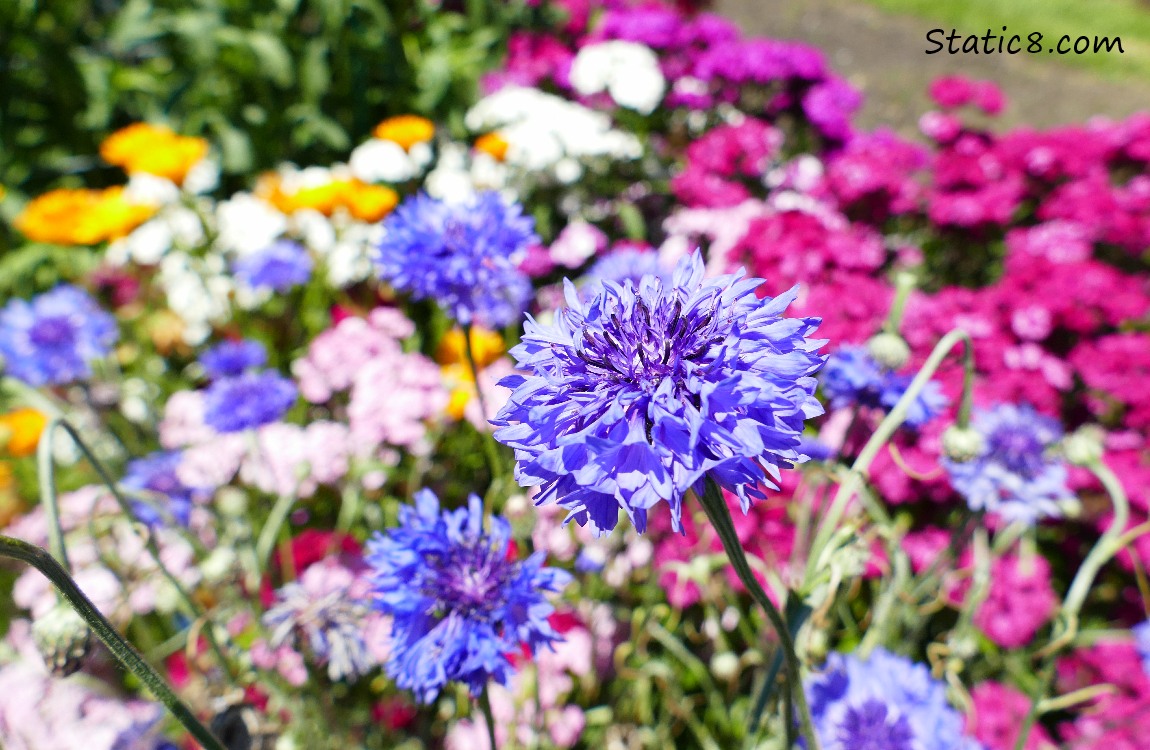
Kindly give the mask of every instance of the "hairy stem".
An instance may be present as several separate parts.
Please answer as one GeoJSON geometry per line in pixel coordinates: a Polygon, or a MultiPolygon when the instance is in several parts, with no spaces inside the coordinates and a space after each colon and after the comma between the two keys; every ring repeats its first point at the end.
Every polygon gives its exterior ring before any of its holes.
{"type": "Polygon", "coordinates": [[[720,539],[730,562],[736,573],[755,601],[765,612],[780,641],[784,656],[787,676],[787,690],[791,692],[799,717],[803,737],[806,741],[808,750],[820,750],[801,680],[801,667],[792,637],[782,616],[754,576],[738,538],[732,519],[721,490],[712,478],[705,479],[705,489],[700,501],[708,518],[720,539]]]}
{"type": "Polygon", "coordinates": [[[119,662],[136,676],[169,710],[206,750],[227,750],[176,695],[164,679],[116,630],[79,588],[59,562],[45,550],[17,539],[0,535],[0,556],[21,561],[35,568],[52,582],[63,597],[83,619],[119,662]]]}

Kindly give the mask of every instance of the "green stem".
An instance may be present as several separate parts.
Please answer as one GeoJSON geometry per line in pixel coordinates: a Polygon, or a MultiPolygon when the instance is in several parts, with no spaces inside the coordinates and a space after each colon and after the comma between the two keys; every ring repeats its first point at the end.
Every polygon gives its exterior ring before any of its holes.
{"type": "Polygon", "coordinates": [[[910,293],[915,287],[916,279],[913,273],[903,271],[897,274],[895,280],[895,293],[889,313],[883,327],[884,331],[895,334],[899,332],[904,311],[910,293]]]}
{"type": "Polygon", "coordinates": [[[259,566],[260,572],[266,569],[277,538],[296,500],[295,496],[291,494],[284,494],[278,498],[261,531],[256,544],[256,555],[259,566]]]}
{"type": "Polygon", "coordinates": [[[44,509],[47,523],[49,548],[52,554],[65,570],[70,571],[71,567],[67,554],[59,511],[58,496],[55,478],[52,439],[54,428],[60,417],[53,417],[41,434],[37,447],[37,464],[38,480],[40,485],[41,505],[44,509]]]}
{"type": "MultiPolygon", "coordinates": [[[[108,472],[73,426],[61,416],[51,418],[40,438],[38,449],[38,471],[49,517],[49,536],[53,547],[59,546],[57,557],[68,570],[62,531],[59,520],[51,445],[56,429],[62,429],[70,438],[96,472],[115,500],[121,511],[129,519],[133,519],[135,515],[129,503],[108,472]]],[[[175,588],[185,612],[194,620],[205,616],[180,582],[162,561],[159,548],[152,533],[139,534],[155,564],[169,584],[175,588]]],[[[234,680],[235,676],[230,663],[216,640],[213,630],[210,626],[204,629],[204,634],[209,646],[227,675],[234,680]]],[[[132,523],[133,530],[138,530],[139,526],[132,523]]]]}
{"type": "MultiPolygon", "coordinates": [[[[476,392],[477,401],[481,415],[481,422],[486,424],[488,419],[488,412],[480,381],[480,374],[475,355],[472,340],[472,326],[468,324],[463,326],[464,348],[465,355],[476,392]]],[[[500,462],[495,442],[489,428],[479,428],[483,442],[483,450],[491,475],[492,484],[501,475],[500,468],[500,462]]]]}
{"type": "Polygon", "coordinates": [[[969,335],[961,329],[955,329],[942,338],[934,348],[922,368],[914,377],[906,391],[893,408],[885,417],[859,453],[846,477],[840,484],[829,509],[820,523],[809,555],[800,592],[809,596],[818,567],[822,564],[822,554],[871,464],[882,448],[906,419],[910,406],[926,386],[945,358],[958,343],[965,342],[965,370],[963,398],[959,413],[960,423],[964,413],[968,416],[974,373],[971,340],[969,335]]]}
{"type": "Polygon", "coordinates": [[[121,664],[133,673],[171,712],[206,750],[226,750],[223,746],[175,694],[164,679],[116,630],[79,588],[59,562],[45,550],[17,539],[0,535],[0,556],[22,561],[35,568],[52,582],[62,595],[121,664]]]}
{"type": "Polygon", "coordinates": [[[801,667],[795,648],[794,641],[782,616],[754,576],[737,535],[728,507],[720,489],[713,479],[709,477],[705,481],[705,489],[700,501],[725,550],[732,567],[757,604],[762,607],[779,639],[784,656],[787,675],[787,688],[792,694],[797,707],[803,736],[807,743],[808,750],[820,750],[801,680],[801,667]]]}
{"type": "Polygon", "coordinates": [[[1078,615],[1101,567],[1120,551],[1128,541],[1124,533],[1129,520],[1129,502],[1125,491],[1117,477],[1105,464],[1098,460],[1087,466],[1098,478],[1109,495],[1114,509],[1114,517],[1110,525],[1095,544],[1078,570],[1060,610],[1058,619],[1065,631],[1054,638],[1043,655],[1044,665],[1042,672],[1043,676],[1032,697],[1030,708],[1021,728],[1015,746],[1015,750],[1024,750],[1026,742],[1053,680],[1055,657],[1067,645],[1073,641],[1077,631],[1078,615]]]}
{"type": "Polygon", "coordinates": [[[1114,511],[1114,519],[1090,552],[1076,574],[1063,605],[1062,612],[1075,620],[1102,566],[1121,550],[1120,543],[1129,520],[1129,502],[1125,491],[1118,479],[1111,470],[1099,460],[1088,467],[1097,477],[1110,496],[1114,511]]]}
{"type": "Polygon", "coordinates": [[[490,750],[497,750],[497,742],[496,738],[494,717],[490,702],[488,686],[485,686],[479,697],[479,703],[485,719],[490,748],[490,750]]]}
{"type": "MultiPolygon", "coordinates": [[[[747,738],[753,738],[757,734],[765,708],[773,693],[778,676],[783,664],[783,652],[780,648],[773,655],[766,673],[766,678],[760,688],[751,713],[747,738]]],[[[787,628],[792,637],[799,631],[811,613],[811,609],[795,596],[788,596],[784,606],[787,628]]]]}

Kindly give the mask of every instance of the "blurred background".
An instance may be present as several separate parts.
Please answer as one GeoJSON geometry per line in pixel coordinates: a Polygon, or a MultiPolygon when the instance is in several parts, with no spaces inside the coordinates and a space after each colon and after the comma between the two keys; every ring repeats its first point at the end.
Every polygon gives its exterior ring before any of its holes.
{"type": "MultiPolygon", "coordinates": [[[[206,136],[221,149],[225,176],[249,174],[287,159],[320,164],[340,158],[385,116],[410,111],[452,124],[461,114],[450,109],[470,100],[483,72],[494,66],[509,32],[540,22],[541,8],[515,14],[492,0],[441,2],[410,0],[4,0],[0,12],[0,186],[18,198],[73,181],[93,186],[119,179],[119,170],[100,164],[98,142],[115,129],[138,120],[166,122],[183,134],[206,136]]],[[[1120,117],[1150,105],[1150,6],[1143,0],[970,0],[956,4],[925,0],[717,0],[712,7],[740,23],[747,33],[805,40],[826,50],[834,66],[867,94],[861,125],[886,124],[913,136],[919,114],[931,107],[925,91],[931,78],[956,72],[997,81],[1011,102],[996,127],[1054,125],[1098,115],[1120,117]],[[1073,56],[925,54],[925,33],[939,26],[975,34],[1005,25],[1014,33],[1122,36],[1125,53],[1073,56]]]]}

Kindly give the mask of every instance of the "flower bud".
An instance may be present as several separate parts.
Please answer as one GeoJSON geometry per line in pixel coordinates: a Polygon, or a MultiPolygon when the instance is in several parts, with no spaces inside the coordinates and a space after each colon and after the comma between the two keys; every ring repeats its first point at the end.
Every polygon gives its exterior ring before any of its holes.
{"type": "Polygon", "coordinates": [[[906,364],[910,356],[910,350],[904,339],[898,333],[882,332],[871,338],[867,345],[868,352],[874,361],[882,367],[889,370],[899,370],[906,364]]]}
{"type": "Polygon", "coordinates": [[[972,460],[982,454],[985,449],[985,442],[981,434],[969,427],[960,427],[956,424],[953,424],[944,431],[942,438],[943,453],[945,457],[958,463],[964,463],[972,460]]]}
{"type": "Polygon", "coordinates": [[[733,652],[726,651],[715,654],[712,658],[710,665],[710,670],[713,675],[721,681],[728,682],[734,679],[738,676],[739,668],[739,661],[737,656],[733,652]]]}
{"type": "Polygon", "coordinates": [[[32,626],[32,636],[50,670],[60,676],[68,676],[79,670],[84,657],[88,654],[91,647],[91,632],[87,624],[77,612],[65,603],[60,602],[45,615],[37,619],[32,626]]]}
{"type": "Polygon", "coordinates": [[[1090,466],[1100,461],[1104,452],[1104,433],[1102,429],[1093,425],[1088,425],[1080,428],[1063,439],[1061,446],[1062,452],[1068,462],[1076,466],[1090,466]]]}

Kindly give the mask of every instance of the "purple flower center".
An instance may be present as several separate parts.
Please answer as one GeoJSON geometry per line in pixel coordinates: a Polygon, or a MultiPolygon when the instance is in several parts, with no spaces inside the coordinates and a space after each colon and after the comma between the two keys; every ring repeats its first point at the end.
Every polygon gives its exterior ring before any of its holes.
{"type": "Polygon", "coordinates": [[[1044,446],[1033,428],[1028,429],[1022,425],[1004,425],[992,433],[988,439],[989,457],[1014,473],[1029,479],[1036,477],[1042,472],[1045,464],[1044,455],[1044,446]]]}
{"type": "Polygon", "coordinates": [[[515,565],[506,559],[506,550],[496,550],[482,540],[479,542],[453,548],[448,556],[439,560],[435,566],[437,570],[428,587],[427,596],[436,600],[441,609],[467,614],[491,611],[502,605],[502,600],[508,584],[515,572],[515,565]]]}
{"type": "Polygon", "coordinates": [[[601,331],[584,330],[577,351],[587,366],[589,374],[617,386],[633,385],[649,394],[654,392],[666,377],[675,378],[676,396],[681,392],[688,369],[682,366],[685,361],[702,364],[711,348],[725,338],[716,333],[716,312],[719,300],[718,296],[711,297],[711,303],[686,312],[682,311],[682,301],[677,296],[660,298],[652,309],[641,296],[635,296],[633,307],[614,310],[603,324],[601,331]]]}
{"type": "Polygon", "coordinates": [[[848,709],[839,725],[837,738],[844,750],[913,750],[914,733],[905,715],[896,718],[888,717],[888,706],[880,700],[869,700],[860,706],[848,709]]]}
{"type": "Polygon", "coordinates": [[[37,320],[31,327],[29,331],[29,339],[39,347],[58,347],[71,345],[74,340],[74,329],[67,316],[48,316],[37,320]]]}

